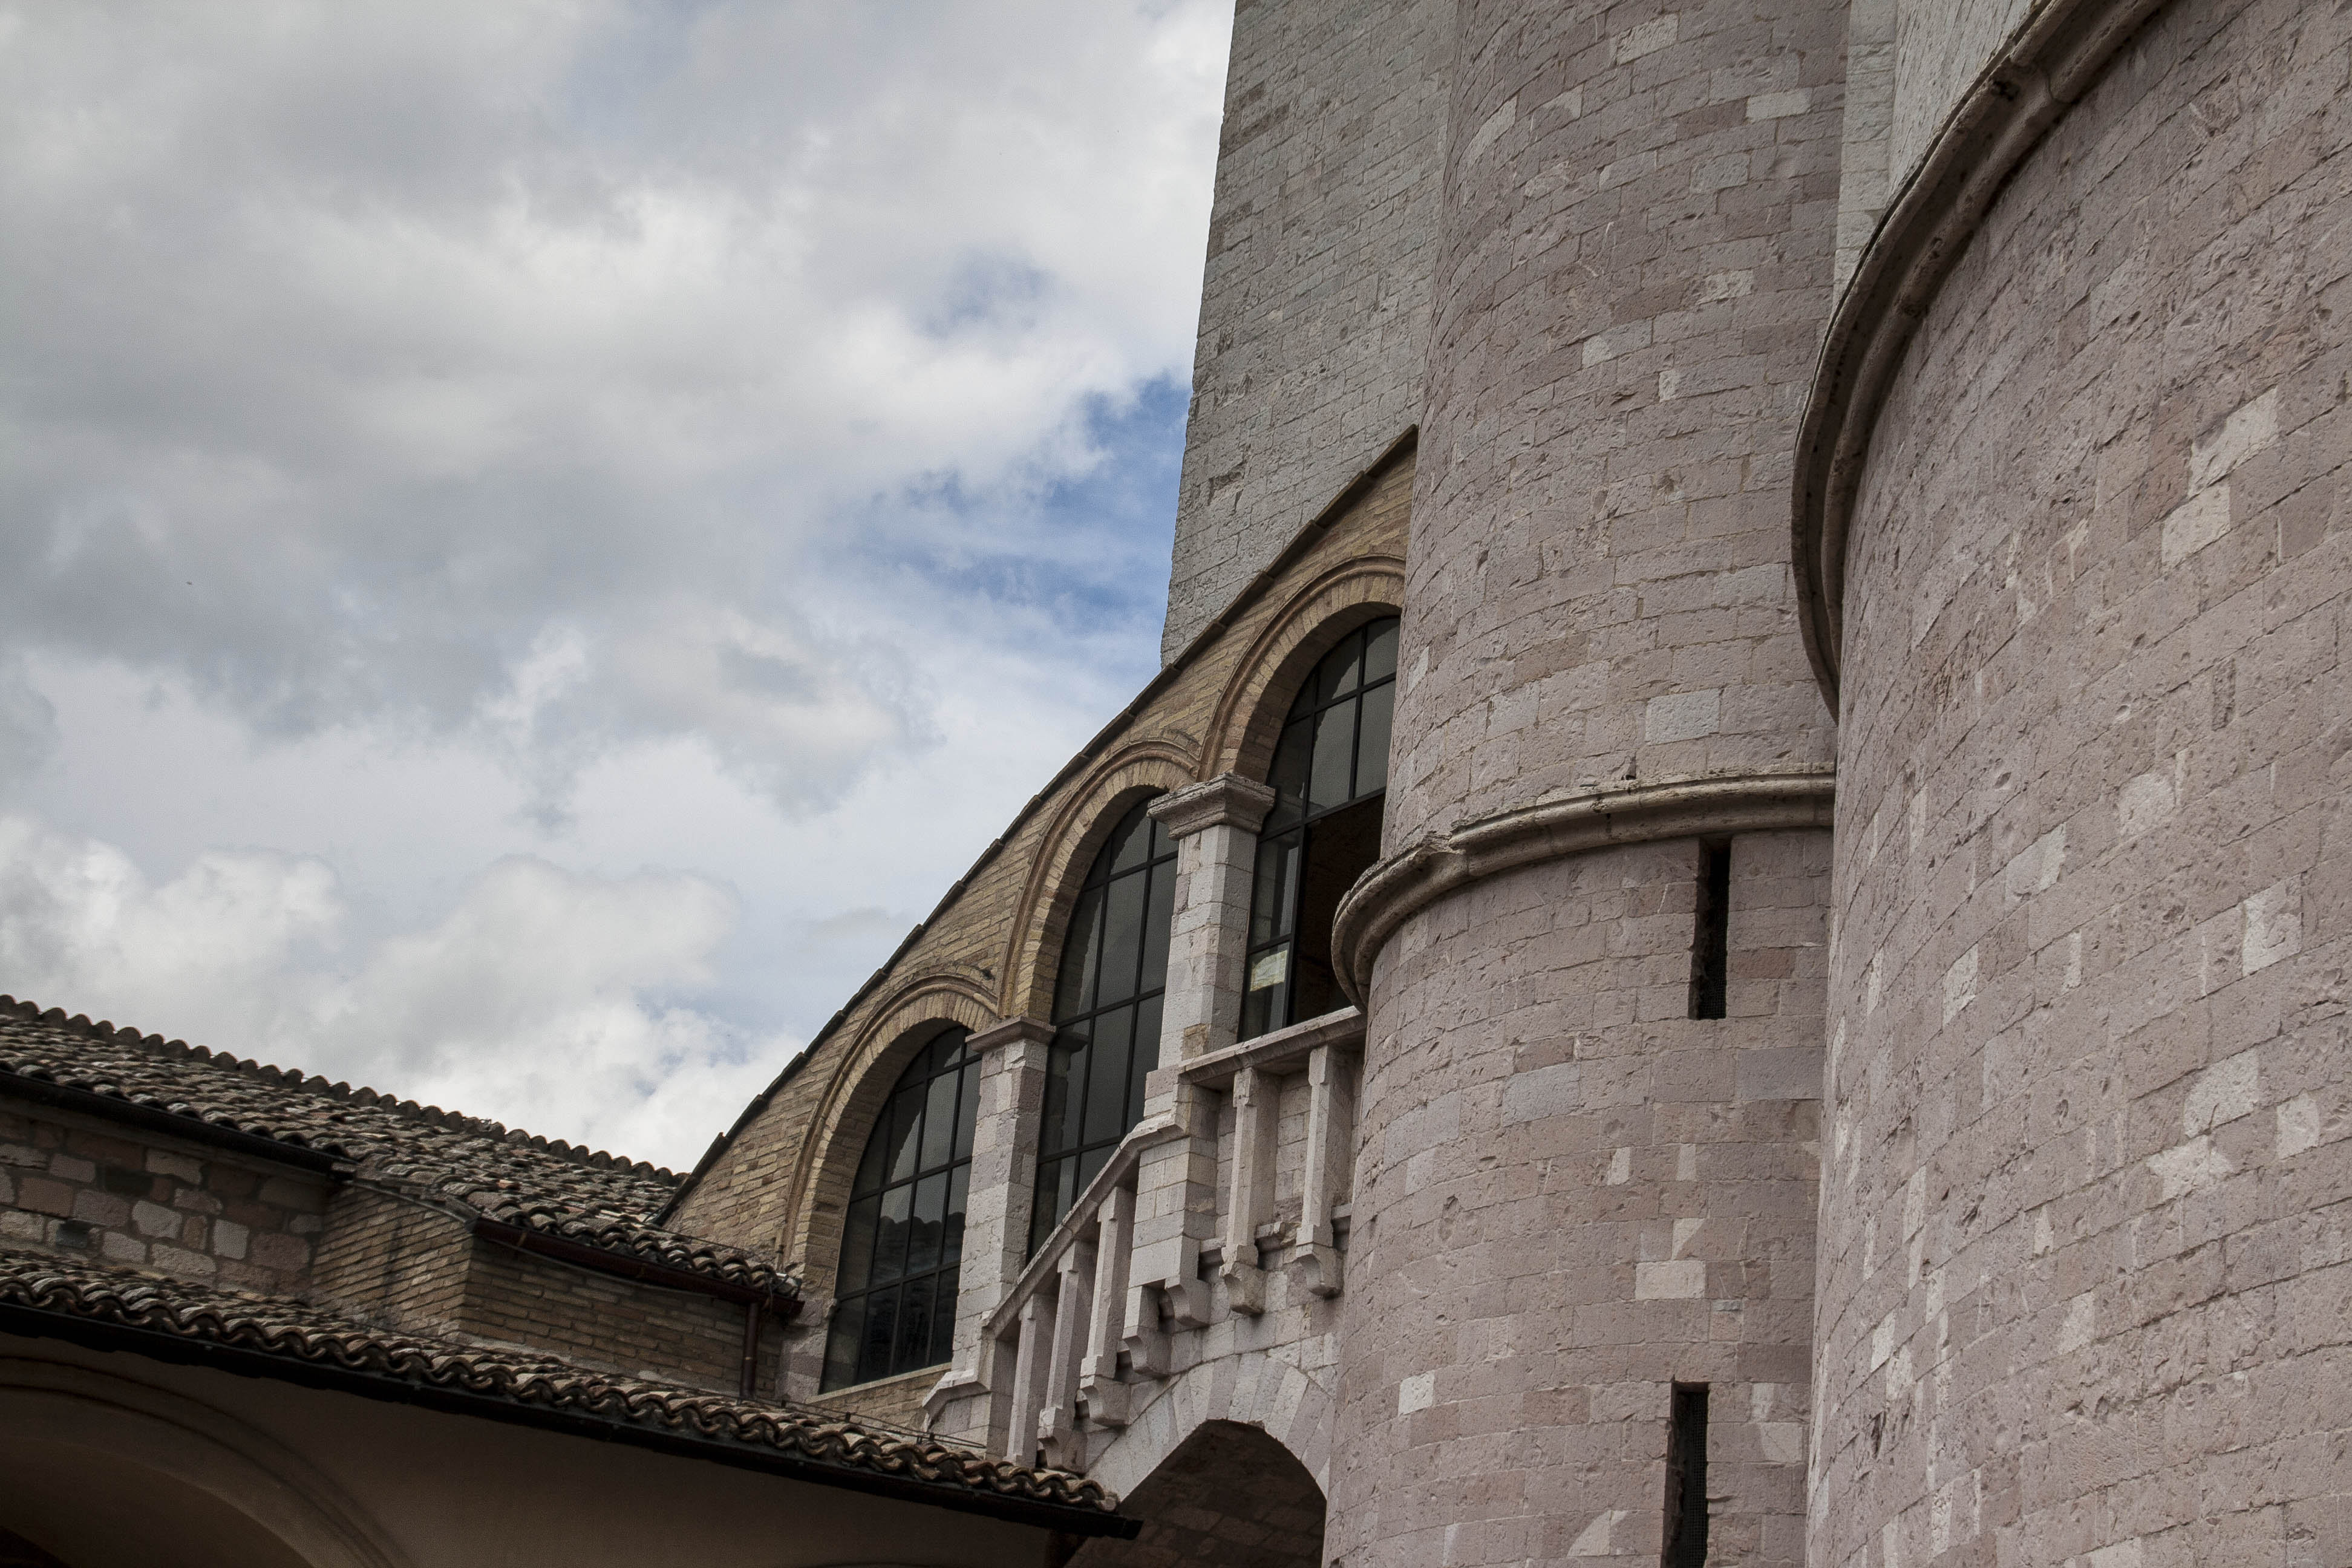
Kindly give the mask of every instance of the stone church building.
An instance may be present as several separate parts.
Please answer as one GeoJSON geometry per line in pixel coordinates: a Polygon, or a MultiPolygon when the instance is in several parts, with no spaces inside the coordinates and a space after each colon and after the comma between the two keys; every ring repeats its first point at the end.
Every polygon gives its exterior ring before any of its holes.
{"type": "MultiPolygon", "coordinates": [[[[634,1193],[633,1243],[791,1305],[646,1331],[681,1388],[742,1374],[728,1420],[899,1444],[932,1478],[871,1508],[957,1508],[1002,1535],[922,1532],[792,1561],[958,1563],[1042,1546],[1051,1563],[1487,1568],[1596,1560],[1827,1568],[2341,1568],[2352,1554],[2352,6],[2305,0],[1242,0],[1235,21],[1160,673],[1052,779],[691,1173],[634,1193]]],[[[413,1284],[254,1283],[482,1343],[547,1339],[554,1286],[501,1318],[485,1268],[589,1269],[474,1218],[467,1308],[425,1310],[413,1284]]],[[[584,1365],[616,1362],[604,1319],[556,1349],[584,1365]]],[[[366,1178],[315,1200],[345,1235],[366,1178]]]]}

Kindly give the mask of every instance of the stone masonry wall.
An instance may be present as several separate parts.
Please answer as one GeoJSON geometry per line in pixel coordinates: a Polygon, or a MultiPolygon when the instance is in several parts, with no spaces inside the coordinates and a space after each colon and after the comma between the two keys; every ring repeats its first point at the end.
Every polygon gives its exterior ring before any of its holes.
{"type": "Polygon", "coordinates": [[[1446,0],[1242,0],[1236,9],[1161,657],[1172,659],[1329,499],[1419,416],[1451,27],[1446,0]]]}
{"type": "Polygon", "coordinates": [[[190,1142],[144,1138],[121,1128],[21,1102],[0,1101],[0,1237],[264,1291],[293,1293],[305,1288],[330,1190],[325,1180],[274,1169],[190,1142]]]}
{"type": "MultiPolygon", "coordinates": [[[[1830,0],[1670,5],[1468,0],[1459,7],[1444,202],[1386,829],[1390,851],[1461,821],[1626,782],[1828,769],[1835,734],[1796,635],[1789,558],[1790,449],[1833,281],[1845,7],[1830,0]]],[[[1734,1016],[1688,1018],[1700,845],[1695,838],[1600,850],[1475,881],[1407,919],[1374,964],[1327,1553],[1352,1568],[1439,1560],[1474,1566],[1660,1551],[1672,1384],[1708,1384],[1714,1552],[1725,1561],[1801,1562],[1828,835],[1814,830],[1734,841],[1734,1016]]]]}
{"type": "Polygon", "coordinates": [[[2345,485],[2352,447],[2352,18],[2342,6],[2191,0],[2164,9],[2013,177],[1925,319],[1876,427],[1849,558],[1831,1066],[1811,1518],[1815,1564],[2310,1565],[2352,1562],[2345,1460],[2352,1436],[2352,529],[2345,485]]]}
{"type": "Polygon", "coordinates": [[[1812,830],[1734,839],[1729,1018],[1687,1018],[1698,846],[1688,840],[1606,850],[1490,879],[1408,921],[1376,972],[1345,1312],[1328,1551],[1332,1563],[1497,1564],[1659,1553],[1671,1384],[1708,1384],[1712,1561],[1788,1565],[1803,1560],[1803,1473],[1829,835],[1812,830]]]}
{"type": "Polygon", "coordinates": [[[1801,647],[1789,566],[1789,501],[1794,428],[1828,311],[1838,197],[1844,7],[1825,0],[1661,6],[1488,0],[1462,5],[1453,142],[1403,637],[1387,838],[1392,847],[1457,820],[1607,784],[1737,771],[1824,769],[1834,731],[1801,647]]]}
{"type": "Polygon", "coordinates": [[[1888,160],[1889,189],[1899,187],[1921,162],[1937,129],[2017,26],[2035,8],[2032,0],[1895,0],[1895,42],[1888,160]]]}

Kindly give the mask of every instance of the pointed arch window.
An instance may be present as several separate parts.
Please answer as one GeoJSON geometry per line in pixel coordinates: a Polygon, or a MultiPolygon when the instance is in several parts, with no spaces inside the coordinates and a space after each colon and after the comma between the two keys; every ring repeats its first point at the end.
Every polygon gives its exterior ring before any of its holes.
{"type": "Polygon", "coordinates": [[[904,1070],[875,1125],[856,1178],[846,1215],[822,1388],[829,1390],[946,1363],[950,1357],[981,1063],[968,1047],[969,1030],[953,1026],[938,1035],[904,1070]]]}
{"type": "Polygon", "coordinates": [[[1034,1253],[1141,1115],[1147,1075],[1157,1064],[1174,890],[1175,847],[1166,831],[1139,803],[1121,819],[1095,859],[1075,905],[1058,975],[1053,1018],[1057,1033],[1050,1049],[1030,1242],[1034,1253]]]}
{"type": "Polygon", "coordinates": [[[1320,661],[1298,692],[1279,739],[1270,778],[1277,797],[1261,832],[1255,868],[1241,1037],[1245,1039],[1343,1007],[1330,954],[1331,920],[1348,888],[1379,858],[1400,622],[1388,616],[1354,630],[1320,661]]]}

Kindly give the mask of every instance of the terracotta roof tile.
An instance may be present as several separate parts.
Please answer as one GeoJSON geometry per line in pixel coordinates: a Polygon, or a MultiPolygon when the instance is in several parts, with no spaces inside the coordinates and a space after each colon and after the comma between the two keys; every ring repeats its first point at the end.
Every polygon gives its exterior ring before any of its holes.
{"type": "Polygon", "coordinates": [[[180,1279],[16,1248],[0,1248],[0,1307],[254,1352],[296,1366],[321,1367],[431,1389],[578,1415],[715,1445],[762,1448],[820,1465],[961,1492],[1115,1515],[1118,1500],[1093,1479],[1064,1470],[1025,1467],[920,1435],[878,1431],[803,1408],[724,1396],[678,1385],[596,1372],[551,1355],[389,1331],[300,1302],[236,1293],[180,1279]]]}
{"type": "Polygon", "coordinates": [[[216,1052],[0,995],[0,1089],[13,1078],[74,1089],[350,1162],[361,1176],[424,1196],[463,1205],[492,1220],[779,1296],[797,1296],[797,1283],[755,1255],[666,1229],[654,1223],[680,1182],[673,1172],[478,1119],[216,1052]]]}

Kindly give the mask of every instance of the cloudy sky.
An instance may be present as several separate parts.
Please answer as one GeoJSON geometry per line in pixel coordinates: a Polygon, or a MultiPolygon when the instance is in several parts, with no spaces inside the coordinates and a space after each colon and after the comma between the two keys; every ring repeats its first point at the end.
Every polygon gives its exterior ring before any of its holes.
{"type": "Polygon", "coordinates": [[[215,6],[0,5],[0,991],[681,1165],[799,1048],[1023,803],[1154,668],[1229,21],[1219,0],[658,5],[250,0],[215,6]]]}

